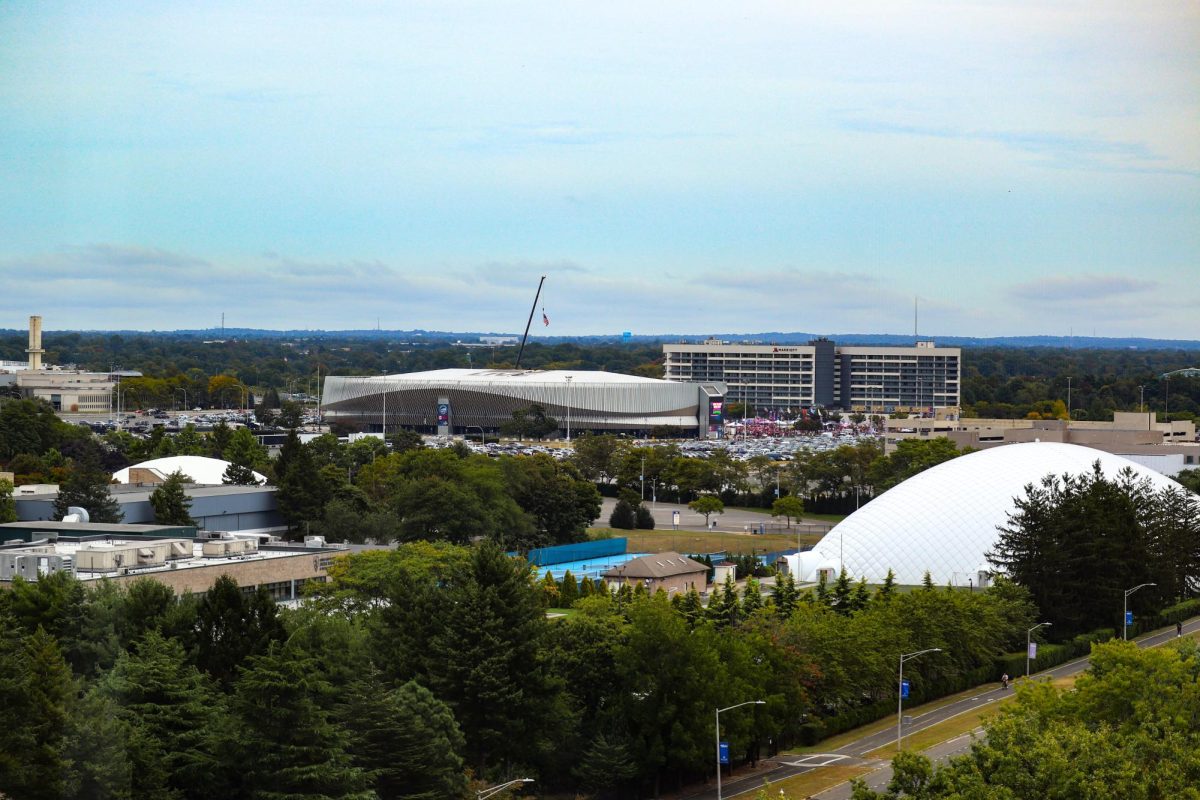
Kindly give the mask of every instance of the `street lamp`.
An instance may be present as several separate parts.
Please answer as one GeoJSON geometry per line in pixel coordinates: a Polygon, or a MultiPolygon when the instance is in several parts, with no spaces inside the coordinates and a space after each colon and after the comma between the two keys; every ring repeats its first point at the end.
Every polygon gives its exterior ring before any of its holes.
{"type": "Polygon", "coordinates": [[[897,754],[899,754],[902,744],[902,711],[904,695],[904,690],[903,668],[905,661],[927,653],[936,652],[941,652],[941,648],[932,648],[907,654],[902,654],[899,659],[898,711],[897,728],[897,754]]]}
{"type": "Polygon", "coordinates": [[[174,391],[177,392],[183,392],[184,398],[184,411],[190,410],[188,408],[187,396],[187,392],[186,388],[182,387],[176,387],[174,391]]]}
{"type": "Polygon", "coordinates": [[[745,702],[724,708],[720,708],[716,709],[716,731],[717,785],[717,800],[722,800],[721,764],[720,729],[720,713],[748,705],[761,705],[766,703],[762,700],[755,700],[745,702]]]}
{"type": "Polygon", "coordinates": [[[1122,619],[1123,640],[1127,640],[1128,618],[1128,597],[1140,589],[1150,586],[1156,586],[1156,583],[1144,583],[1124,591],[1124,599],[1122,619]]]}
{"type": "Polygon", "coordinates": [[[1031,655],[1031,633],[1038,628],[1045,626],[1051,626],[1052,622],[1044,622],[1038,624],[1027,630],[1026,664],[1026,678],[1030,677],[1031,655]]]}
{"type": "Polygon", "coordinates": [[[478,800],[485,800],[512,786],[518,784],[535,782],[532,778],[518,778],[502,784],[477,791],[476,795],[478,800]]]}

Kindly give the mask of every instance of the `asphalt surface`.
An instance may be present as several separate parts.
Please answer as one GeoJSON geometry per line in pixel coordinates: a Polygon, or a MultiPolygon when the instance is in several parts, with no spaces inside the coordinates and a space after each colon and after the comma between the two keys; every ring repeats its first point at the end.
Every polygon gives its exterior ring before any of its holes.
{"type": "MultiPolygon", "coordinates": [[[[798,530],[804,533],[825,533],[832,527],[832,523],[816,520],[797,523],[795,520],[789,529],[784,518],[776,518],[764,513],[731,509],[721,514],[715,514],[711,518],[716,524],[715,530],[719,532],[745,533],[749,531],[758,532],[760,524],[765,526],[765,533],[795,534],[798,530]]],[[[672,529],[672,511],[680,512],[679,530],[702,531],[706,529],[704,516],[694,512],[684,504],[657,502],[648,497],[644,504],[654,517],[657,531],[668,531],[672,529]]],[[[606,525],[616,503],[615,498],[602,498],[602,515],[592,524],[602,527],[606,525]]]]}
{"type": "MultiPolygon", "coordinates": [[[[765,781],[773,782],[827,766],[877,765],[877,769],[861,777],[869,787],[877,791],[885,788],[892,776],[890,760],[870,758],[868,754],[881,747],[896,742],[895,724],[888,729],[863,737],[827,753],[795,755],[782,754],[761,762],[757,769],[743,770],[735,777],[723,780],[722,797],[732,798],[761,790],[765,781]]],[[[911,725],[905,727],[905,737],[957,716],[980,708],[1011,694],[1012,690],[996,687],[921,714],[914,714],[911,725]]],[[[971,744],[971,735],[980,728],[921,751],[935,763],[943,762],[968,750],[971,744]]],[[[1034,674],[1029,679],[1053,679],[1071,676],[1086,671],[1091,657],[1083,657],[1034,674]]],[[[1133,641],[1143,648],[1160,646],[1177,637],[1173,628],[1143,636],[1133,641]]],[[[845,782],[811,796],[813,800],[848,800],[852,794],[849,782],[845,782]]],[[[679,800],[716,800],[715,781],[711,786],[681,794],[679,800]]],[[[1200,617],[1194,617],[1184,624],[1184,633],[1200,632],[1200,617]]]]}

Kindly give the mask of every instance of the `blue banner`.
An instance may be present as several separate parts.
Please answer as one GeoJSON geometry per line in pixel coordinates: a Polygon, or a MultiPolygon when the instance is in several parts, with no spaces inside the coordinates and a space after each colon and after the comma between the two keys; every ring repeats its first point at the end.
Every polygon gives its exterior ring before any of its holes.
{"type": "Polygon", "coordinates": [[[1125,625],[1130,627],[1133,623],[1133,611],[1127,611],[1126,614],[1125,625]]]}
{"type": "Polygon", "coordinates": [[[900,691],[900,695],[901,699],[908,699],[910,692],[910,682],[906,679],[901,682],[900,691]]]}
{"type": "Polygon", "coordinates": [[[724,764],[730,764],[729,755],[729,742],[719,742],[719,763],[724,764]]]}

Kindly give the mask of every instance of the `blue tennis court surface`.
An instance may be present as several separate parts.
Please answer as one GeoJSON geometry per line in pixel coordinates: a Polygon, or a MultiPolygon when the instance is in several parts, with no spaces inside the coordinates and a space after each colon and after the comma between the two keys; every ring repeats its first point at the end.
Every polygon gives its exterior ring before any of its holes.
{"type": "Polygon", "coordinates": [[[577,580],[581,580],[585,575],[594,580],[601,577],[603,573],[630,560],[646,555],[646,553],[623,553],[617,554],[604,555],[589,559],[552,564],[536,567],[537,580],[543,579],[548,571],[555,579],[561,581],[568,569],[577,580]]]}

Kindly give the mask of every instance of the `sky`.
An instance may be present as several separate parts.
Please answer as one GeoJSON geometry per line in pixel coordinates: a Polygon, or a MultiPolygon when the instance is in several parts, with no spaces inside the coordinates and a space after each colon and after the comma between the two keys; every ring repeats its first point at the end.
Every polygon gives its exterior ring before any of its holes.
{"type": "Polygon", "coordinates": [[[30,314],[42,314],[46,330],[207,328],[219,326],[312,329],[522,330],[541,274],[548,335],[756,332],[912,333],[915,297],[923,336],[1089,335],[1200,339],[1200,5],[1192,0],[985,2],[699,2],[556,1],[72,3],[0,1],[0,327],[23,328],[30,314]]]}

